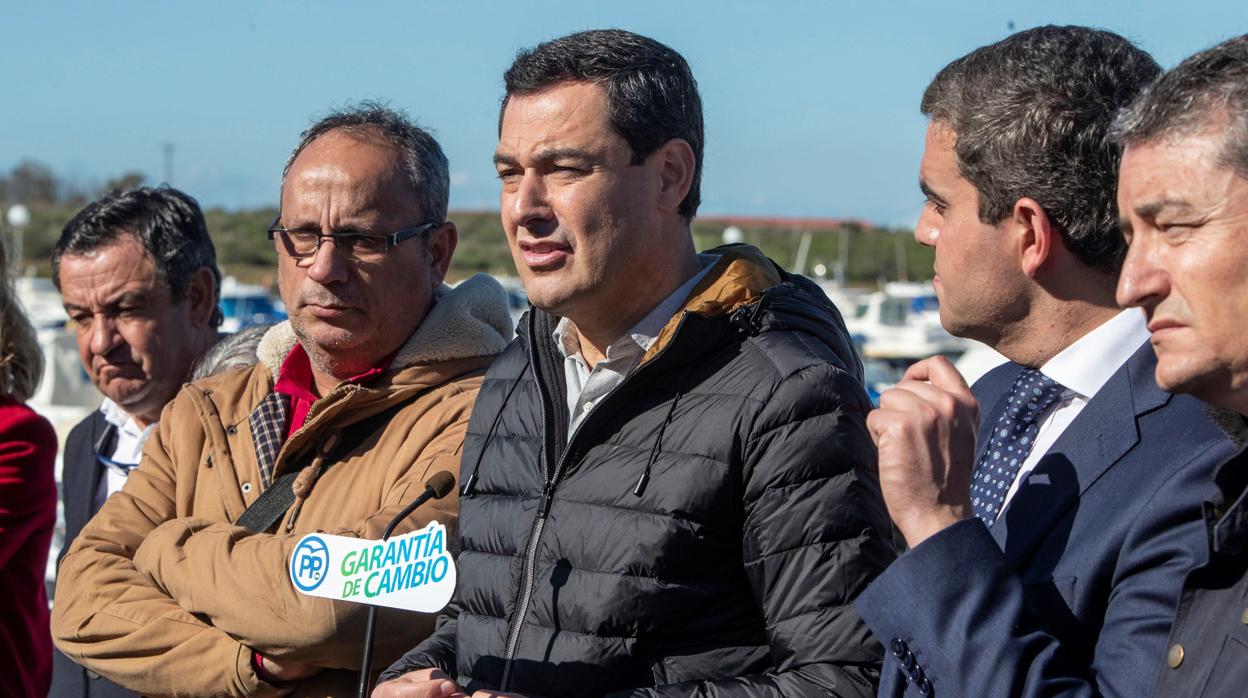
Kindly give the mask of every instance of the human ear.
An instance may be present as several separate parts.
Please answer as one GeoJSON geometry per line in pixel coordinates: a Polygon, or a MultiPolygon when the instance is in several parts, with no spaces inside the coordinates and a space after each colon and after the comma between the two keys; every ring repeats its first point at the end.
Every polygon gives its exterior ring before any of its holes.
{"type": "Polygon", "coordinates": [[[1021,236],[1019,250],[1021,269],[1030,277],[1034,278],[1045,263],[1055,253],[1057,245],[1061,244],[1061,231],[1051,219],[1041,204],[1028,197],[1022,197],[1015,204],[1011,219],[1021,236]]]}
{"type": "Polygon", "coordinates": [[[188,281],[186,293],[186,300],[190,303],[192,326],[197,327],[207,326],[210,322],[216,308],[217,298],[216,289],[217,281],[211,270],[206,266],[193,271],[188,281]]]}
{"type": "Polygon", "coordinates": [[[664,143],[652,157],[658,158],[660,180],[659,209],[666,211],[677,211],[691,189],[696,165],[696,158],[688,142],[680,138],[674,138],[664,143]]]}
{"type": "Polygon", "coordinates": [[[442,284],[446,277],[452,257],[458,241],[457,226],[452,222],[448,221],[428,232],[425,250],[429,271],[431,288],[436,289],[442,284]]]}

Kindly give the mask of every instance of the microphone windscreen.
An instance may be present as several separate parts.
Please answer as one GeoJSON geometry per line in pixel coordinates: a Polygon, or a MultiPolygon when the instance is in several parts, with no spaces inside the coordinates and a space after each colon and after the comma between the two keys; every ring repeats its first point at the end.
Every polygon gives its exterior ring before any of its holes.
{"type": "Polygon", "coordinates": [[[429,478],[426,483],[427,488],[431,489],[433,493],[433,498],[438,499],[443,498],[453,490],[455,486],[455,479],[453,475],[447,471],[439,471],[429,478]]]}

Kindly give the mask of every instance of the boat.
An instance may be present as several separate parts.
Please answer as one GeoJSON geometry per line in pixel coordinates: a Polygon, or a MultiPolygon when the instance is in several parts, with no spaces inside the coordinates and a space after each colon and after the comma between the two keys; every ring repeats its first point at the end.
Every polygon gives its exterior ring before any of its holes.
{"type": "Polygon", "coordinates": [[[224,319],[220,329],[223,333],[232,334],[250,326],[274,324],[288,318],[284,307],[279,299],[262,286],[240,283],[233,276],[228,276],[222,281],[220,306],[224,319]]]}
{"type": "Polygon", "coordinates": [[[882,290],[858,298],[852,313],[842,310],[847,327],[863,359],[912,362],[938,354],[953,357],[960,356],[969,346],[968,341],[949,334],[940,323],[939,303],[931,282],[887,282],[882,290]]]}

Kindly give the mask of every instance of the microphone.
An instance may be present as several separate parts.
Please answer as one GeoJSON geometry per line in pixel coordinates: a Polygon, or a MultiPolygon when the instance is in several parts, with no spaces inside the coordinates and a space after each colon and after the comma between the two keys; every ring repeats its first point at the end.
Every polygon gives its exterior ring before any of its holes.
{"type": "MultiPolygon", "coordinates": [[[[438,471],[426,481],[426,488],[419,496],[392,519],[383,531],[381,540],[386,541],[399,523],[406,518],[416,509],[430,499],[442,499],[455,488],[455,478],[449,471],[438,471]]],[[[370,606],[368,610],[362,659],[358,698],[368,698],[372,654],[374,641],[377,606],[370,606]]]]}

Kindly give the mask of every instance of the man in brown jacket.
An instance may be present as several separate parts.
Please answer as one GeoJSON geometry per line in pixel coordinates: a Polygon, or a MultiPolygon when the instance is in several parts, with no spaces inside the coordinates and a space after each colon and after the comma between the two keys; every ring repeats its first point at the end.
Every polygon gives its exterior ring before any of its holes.
{"type": "MultiPolygon", "coordinates": [[[[136,472],[84,530],[62,562],[53,619],[54,640],[65,654],[103,676],[145,695],[213,696],[348,695],[357,677],[366,607],[297,594],[287,575],[287,561],[297,541],[311,530],[374,538],[437,470],[457,471],[465,427],[484,369],[507,342],[511,326],[502,289],[487,277],[475,277],[452,289],[442,284],[458,237],[446,214],[449,173],[445,157],[434,139],[393,111],[368,104],[324,118],[304,133],[284,171],[280,215],[269,231],[278,255],[280,291],[291,320],[273,327],[261,341],[257,367],[231,370],[185,387],[167,408],[136,472]],[[298,470],[295,501],[266,533],[254,534],[235,522],[283,474],[298,470]]],[[[432,630],[433,616],[382,612],[374,666],[383,666],[432,630]]],[[[419,509],[395,533],[421,528],[432,519],[453,525],[459,505],[453,497],[419,509]]]]}

